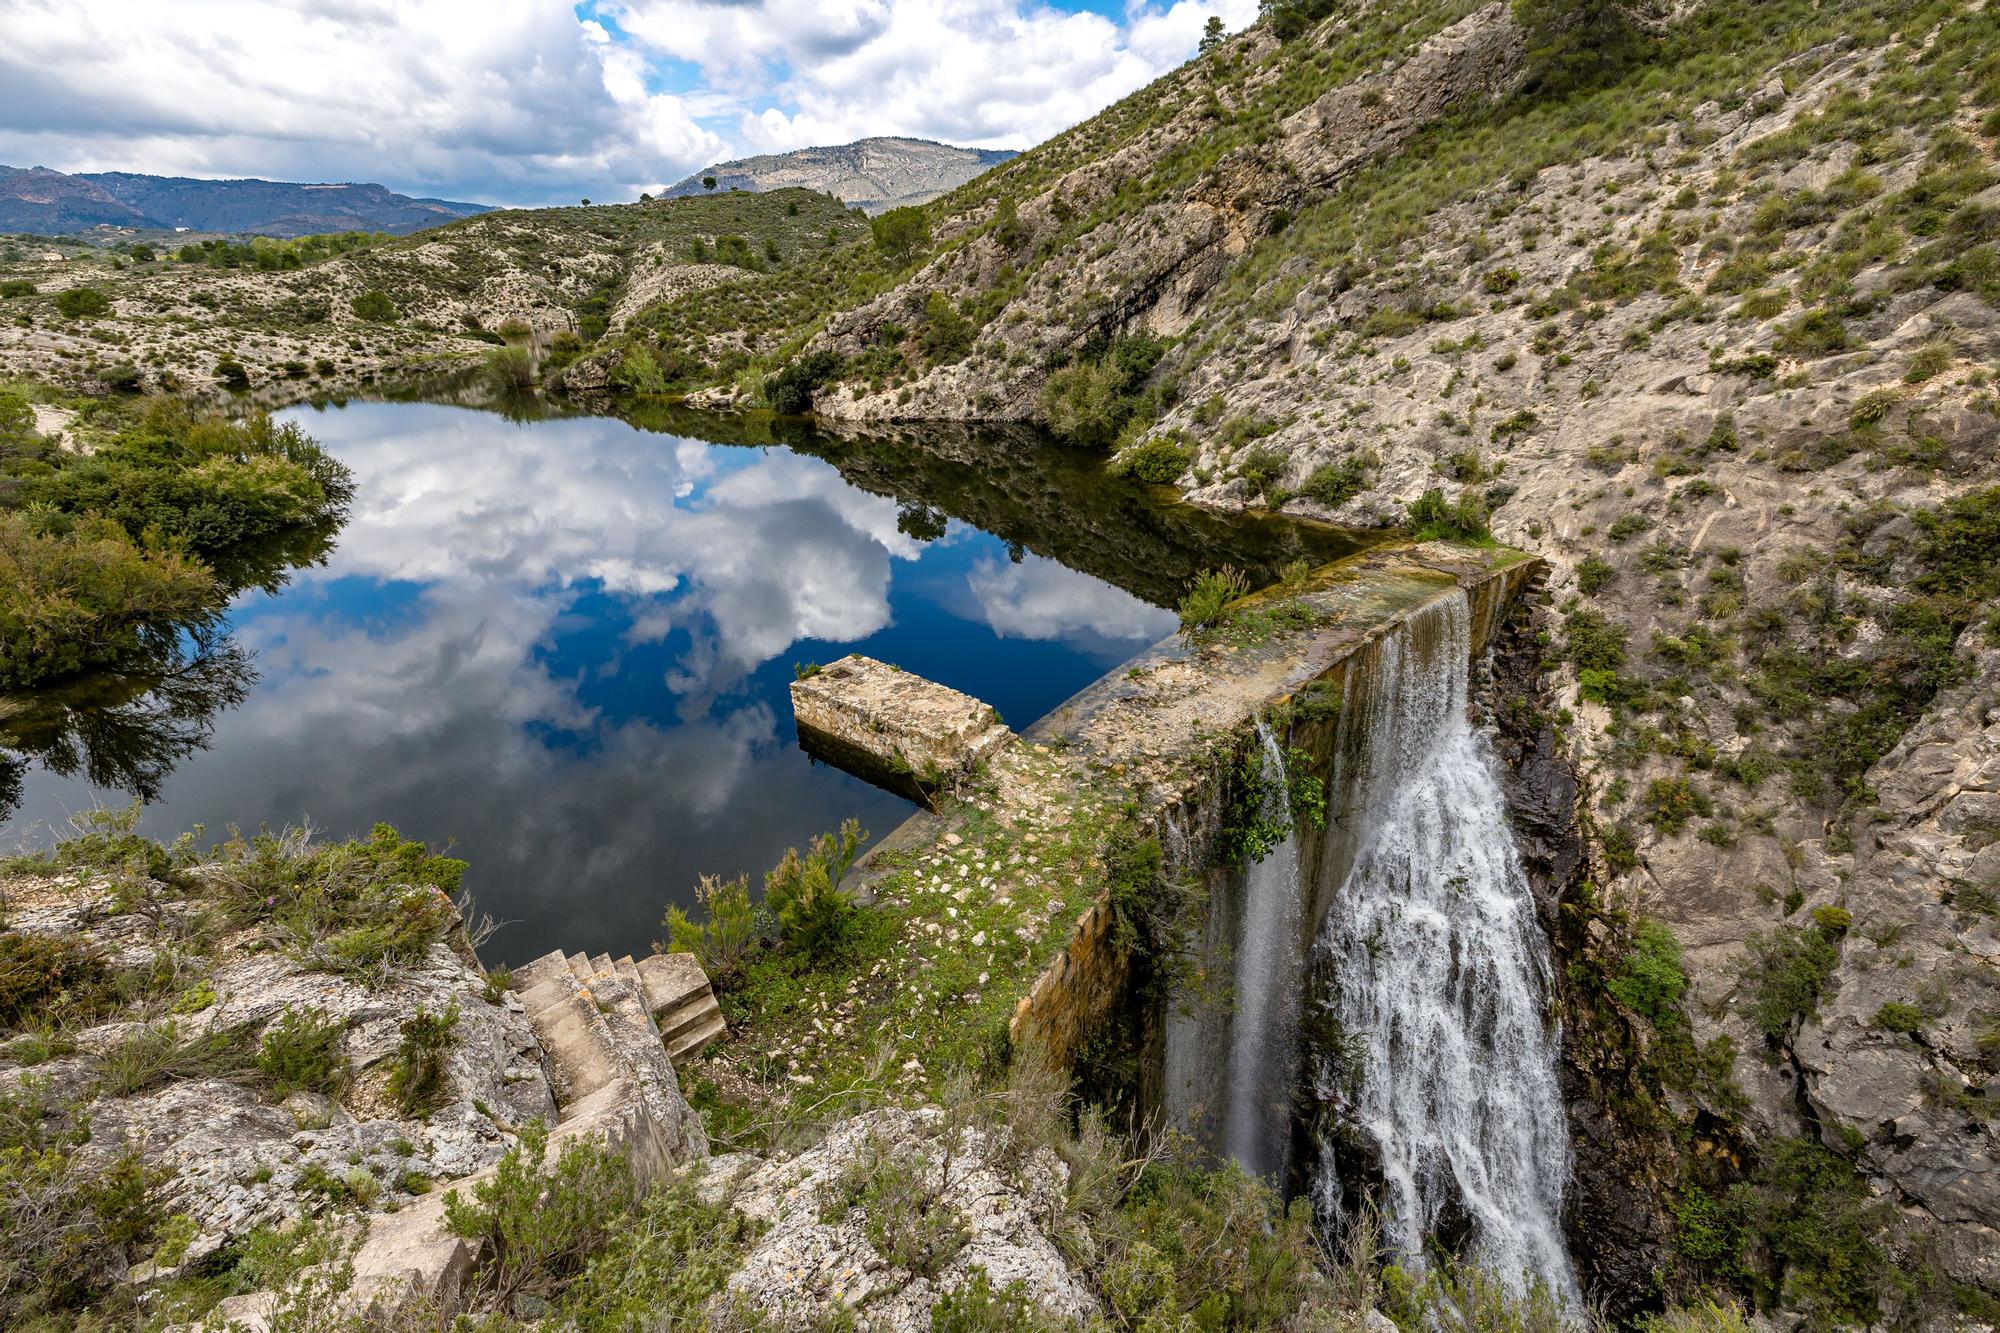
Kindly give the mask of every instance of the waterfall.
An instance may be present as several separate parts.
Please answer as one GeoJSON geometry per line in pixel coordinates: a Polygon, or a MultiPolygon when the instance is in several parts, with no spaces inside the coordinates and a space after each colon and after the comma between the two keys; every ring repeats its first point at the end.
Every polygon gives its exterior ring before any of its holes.
{"type": "MultiPolygon", "coordinates": [[[[1538,1279],[1574,1310],[1582,1307],[1560,1226],[1561,1195],[1569,1173],[1569,1142],[1556,1072],[1558,1040],[1543,1021],[1550,966],[1488,742],[1469,722],[1470,612],[1462,594],[1424,609],[1384,643],[1372,687],[1349,692],[1348,726],[1359,728],[1359,760],[1350,795],[1352,859],[1314,945],[1332,991],[1315,999],[1341,1036],[1345,1117],[1378,1154],[1385,1186],[1379,1204],[1387,1240],[1415,1258],[1443,1225],[1468,1227],[1472,1257],[1517,1288],[1538,1279]]],[[[1323,1216],[1336,1212],[1341,1191],[1333,1154],[1323,1152],[1311,1193],[1323,1216]]]]}
{"type": "Polygon", "coordinates": [[[1226,1152],[1251,1174],[1269,1176],[1281,1173],[1289,1140],[1289,1119],[1297,1060],[1297,1023],[1301,994],[1301,913],[1299,864],[1284,756],[1271,730],[1260,720],[1257,727],[1264,818],[1286,829],[1282,841],[1246,870],[1241,933],[1237,945],[1233,993],[1235,1008],[1230,1047],[1223,1145],[1226,1152]]]}

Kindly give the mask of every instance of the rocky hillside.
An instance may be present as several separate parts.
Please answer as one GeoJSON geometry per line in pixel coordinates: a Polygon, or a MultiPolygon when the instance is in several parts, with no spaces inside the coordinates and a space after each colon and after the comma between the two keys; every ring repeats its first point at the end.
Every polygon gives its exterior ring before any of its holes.
{"type": "MultiPolygon", "coordinates": [[[[0,251],[0,355],[7,373],[89,390],[253,391],[268,402],[475,363],[506,336],[530,346],[545,369],[559,368],[645,305],[789,270],[809,269],[868,234],[866,222],[828,195],[788,190],[625,205],[491,212],[399,240],[352,234],[287,241],[205,241],[173,250],[135,243],[104,251],[68,246],[44,251],[30,242],[0,251]]],[[[634,383],[657,385],[658,368],[634,383]]]]}
{"type": "MultiPolygon", "coordinates": [[[[2000,396],[1995,392],[2000,18],[1971,3],[1700,3],[1652,13],[1524,0],[1521,4],[1294,6],[1109,111],[928,207],[927,234],[882,252],[871,290],[795,314],[814,321],[766,361],[832,417],[1037,420],[1209,505],[1281,507],[1349,522],[1492,534],[1547,554],[1556,566],[1545,664],[1557,674],[1560,739],[1581,778],[1590,860],[1565,909],[1592,922],[1575,999],[1614,1014],[1625,1045],[1576,1055],[1593,1077],[1638,1079],[1673,1149],[1658,1159],[1655,1251],[1672,1281],[1731,1278],[1824,1322],[1925,1321],[2000,1293],[2000,1182],[1991,1080],[2000,1069],[2000,639],[2000,396]],[[1745,1200],[1748,1175],[1830,1239],[1804,1242],[1745,1200]],[[1682,1035],[1647,979],[1692,1002],[1682,1035]],[[1778,1276],[1744,1277],[1745,1244],[1778,1276]]],[[[724,333],[683,302],[634,321],[697,363],[724,333]]]]}
{"type": "Polygon", "coordinates": [[[963,148],[926,140],[895,137],[873,137],[838,146],[814,147],[714,164],[696,172],[666,191],[667,198],[699,195],[712,190],[767,191],[786,188],[802,188],[830,194],[869,213],[928,202],[1016,155],[1015,151],[963,148]]]}
{"type": "Polygon", "coordinates": [[[62,234],[102,225],[148,230],[241,233],[293,237],[353,230],[405,234],[488,211],[488,206],[401,195],[375,183],[303,184],[249,179],[219,180],[167,177],[124,172],[66,174],[41,167],[26,169],[0,166],[0,230],[39,234],[62,234]]]}

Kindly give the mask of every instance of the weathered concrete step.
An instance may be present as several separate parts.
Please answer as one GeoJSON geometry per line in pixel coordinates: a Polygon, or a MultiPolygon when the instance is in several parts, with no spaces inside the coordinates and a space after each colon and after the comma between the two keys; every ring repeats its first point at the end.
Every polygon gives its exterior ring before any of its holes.
{"type": "Polygon", "coordinates": [[[556,950],[512,970],[509,984],[510,988],[519,993],[526,993],[551,977],[569,971],[567,955],[561,950],[556,950]]]}
{"type": "Polygon", "coordinates": [[[666,1050],[671,1060],[678,1061],[718,1038],[727,1034],[727,1023],[719,1008],[708,1012],[705,1018],[699,1025],[685,1028],[675,1035],[664,1039],[666,1050]]]}
{"type": "Polygon", "coordinates": [[[637,967],[642,979],[642,989],[655,1016],[680,1008],[690,1001],[704,995],[712,997],[713,993],[709,980],[696,957],[689,953],[652,954],[638,962],[637,967]]]}
{"type": "Polygon", "coordinates": [[[727,1032],[726,1023],[706,974],[692,954],[655,954],[639,962],[638,969],[645,983],[645,995],[671,1058],[679,1059],[727,1032]]]}
{"type": "Polygon", "coordinates": [[[572,977],[555,976],[522,997],[536,1036],[553,1065],[560,1103],[565,1105],[588,1096],[624,1076],[627,1062],[596,998],[572,977]]]}

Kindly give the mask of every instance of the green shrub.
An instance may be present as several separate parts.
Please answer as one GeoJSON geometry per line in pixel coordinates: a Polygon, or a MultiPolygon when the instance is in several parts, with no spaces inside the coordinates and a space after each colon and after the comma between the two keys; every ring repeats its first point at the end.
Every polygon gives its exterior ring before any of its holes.
{"type": "Polygon", "coordinates": [[[251,384],[248,369],[232,357],[222,357],[215,362],[213,371],[219,383],[225,388],[235,391],[247,390],[251,384]]]}
{"type": "Polygon", "coordinates": [[[758,1232],[758,1225],[725,1201],[706,1203],[700,1199],[692,1170],[648,1192],[635,1212],[607,1225],[588,1217],[583,1221],[609,1234],[591,1253],[561,1299],[562,1313],[580,1333],[629,1333],[635,1329],[691,1330],[711,1327],[707,1306],[711,1297],[720,1292],[758,1232]]]}
{"type": "Polygon", "coordinates": [[[1067,442],[1086,447],[1108,447],[1145,406],[1141,389],[1165,350],[1165,344],[1144,335],[1116,338],[1094,352],[1088,346],[1082,358],[1052,374],[1041,392],[1039,407],[1041,420],[1053,433],[1067,442]]]}
{"type": "Polygon", "coordinates": [[[1284,453],[1272,447],[1259,447],[1247,451],[1239,456],[1236,467],[1237,474],[1249,484],[1252,493],[1262,498],[1267,503],[1281,503],[1285,493],[1279,483],[1289,467],[1289,459],[1284,453]]]}
{"type": "Polygon", "coordinates": [[[1656,920],[1643,920],[1617,974],[1607,984],[1607,989],[1619,1002],[1648,1020],[1656,1028],[1664,1030],[1681,1019],[1681,1003],[1687,987],[1681,948],[1671,929],[1656,920]]]}
{"type": "Polygon", "coordinates": [[[1115,472],[1128,473],[1141,481],[1157,485],[1172,485],[1184,473],[1192,461],[1193,451],[1174,434],[1153,435],[1120,454],[1112,465],[1115,472]]]}
{"type": "Polygon", "coordinates": [[[1822,308],[1804,313],[1786,327],[1776,343],[1778,350],[1806,357],[1827,356],[1852,347],[1852,339],[1839,312],[1822,308]]]}
{"type": "Polygon", "coordinates": [[[1129,406],[1119,389],[1123,379],[1115,367],[1097,362],[1068,366],[1051,375],[1042,392],[1039,405],[1043,421],[1053,433],[1067,441],[1083,446],[1102,447],[1114,441],[1129,415],[1129,406]]]}
{"type": "Polygon", "coordinates": [[[1838,935],[1817,924],[1807,927],[1781,927],[1749,937],[1749,954],[1740,968],[1750,991],[1748,1013],[1771,1041],[1787,1041],[1801,1023],[1816,1017],[1819,1005],[1831,985],[1839,960],[1838,935]]]}
{"type": "Polygon", "coordinates": [[[798,358],[765,379],[763,387],[765,398],[772,411],[785,415],[799,415],[811,410],[816,392],[823,384],[837,376],[841,368],[841,359],[834,352],[822,350],[798,358]]]}
{"type": "Polygon", "coordinates": [[[1576,566],[1579,588],[1585,596],[1593,596],[1617,577],[1616,567],[1593,554],[1585,556],[1576,566]]]}
{"type": "Polygon", "coordinates": [[[1655,778],[1649,783],[1642,798],[1641,806],[1645,820],[1664,836],[1676,836],[1695,817],[1709,818],[1714,812],[1713,801],[1685,776],[1655,778]]]}
{"type": "Polygon", "coordinates": [[[1441,488],[1431,488],[1407,505],[1405,522],[1412,530],[1413,539],[1420,541],[1441,540],[1459,542],[1488,542],[1491,538],[1484,498],[1470,489],[1462,491],[1456,502],[1447,501],[1441,488]]]}
{"type": "Polygon", "coordinates": [[[1778,1140],[1764,1151],[1751,1181],[1732,1187],[1728,1200],[1743,1218],[1743,1229],[1763,1258],[1767,1294],[1806,1314],[1811,1327],[1863,1326],[1878,1323],[1882,1297],[1895,1289],[1898,1277],[1879,1241],[1892,1210],[1887,1200],[1878,1200],[1854,1167],[1821,1145],[1808,1139],[1778,1140]]]}
{"type": "Polygon", "coordinates": [[[111,311],[112,305],[110,298],[100,290],[88,287],[77,287],[58,292],[54,302],[57,312],[68,318],[89,318],[103,316],[111,311]]]}
{"type": "Polygon", "coordinates": [[[1625,5],[1601,0],[1512,0],[1512,12],[1525,31],[1530,86],[1540,93],[1559,95],[1607,84],[1651,55],[1655,40],[1625,5]]]}
{"type": "Polygon", "coordinates": [[[456,1042],[460,1010],[455,999],[442,1012],[431,1012],[421,1007],[400,1025],[401,1039],[393,1059],[387,1092],[405,1116],[426,1118],[442,1104],[450,1089],[446,1074],[448,1057],[456,1042]]]}
{"type": "Polygon", "coordinates": [[[520,1302],[547,1302],[559,1297],[565,1284],[583,1272],[591,1256],[615,1253],[616,1238],[639,1197],[631,1169],[623,1156],[592,1139],[578,1138],[566,1142],[552,1163],[547,1161],[548,1131],[538,1120],[523,1128],[518,1143],[504,1155],[491,1177],[476,1184],[470,1201],[454,1189],[446,1194],[446,1224],[454,1234],[482,1245],[485,1260],[472,1278],[485,1304],[504,1313],[521,1312],[520,1302]]]}
{"type": "Polygon", "coordinates": [[[319,1009],[287,1006],[281,1016],[264,1033],[255,1063],[273,1098],[282,1100],[298,1090],[337,1097],[346,1081],[347,1067],[340,1047],[346,1024],[319,1009]]]}
{"type": "Polygon", "coordinates": [[[984,1267],[974,1267],[970,1281],[942,1295],[931,1309],[931,1333],[1054,1333],[1066,1326],[1046,1316],[1032,1300],[1022,1282],[1017,1279],[996,1291],[984,1267]]]}
{"type": "Polygon", "coordinates": [[[1364,455],[1354,454],[1335,462],[1321,464],[1308,474],[1301,487],[1301,494],[1326,508],[1337,508],[1367,489],[1371,481],[1368,462],[1364,455]]]}
{"type": "Polygon", "coordinates": [[[415,962],[459,921],[450,898],[466,868],[463,861],[431,854],[424,844],[403,839],[392,825],[377,824],[367,839],[316,846],[299,830],[231,838],[216,848],[217,859],[208,876],[237,926],[264,925],[300,960],[332,972],[375,972],[415,962]]]}
{"type": "Polygon", "coordinates": [[[663,923],[668,930],[671,951],[694,953],[706,972],[720,986],[739,971],[756,937],[756,917],[746,875],[726,881],[715,875],[702,875],[696,890],[697,900],[703,919],[697,922],[677,905],[669,905],[663,923]]]}
{"type": "Polygon", "coordinates": [[[534,384],[534,359],[527,348],[515,346],[494,347],[485,357],[484,368],[488,379],[502,390],[519,391],[532,388],[534,384]]]}
{"type": "Polygon", "coordinates": [[[1887,1002],[1878,1007],[1873,1019],[1875,1026],[1893,1033],[1913,1036],[1920,1033],[1925,1024],[1926,1016],[1918,1006],[1904,1002],[1887,1002]]]}
{"type": "Polygon", "coordinates": [[[1226,566],[1221,569],[1202,573],[1191,584],[1178,607],[1180,624],[1183,633],[1191,634],[1214,627],[1222,621],[1230,605],[1250,591],[1247,577],[1233,567],[1226,566]]]}
{"type": "Polygon", "coordinates": [[[31,1019],[57,1022],[71,1018],[91,1018],[101,1013],[113,1002],[112,975],[104,959],[91,947],[69,937],[26,932],[0,931],[0,1031],[12,1032],[31,1019]]]}
{"type": "Polygon", "coordinates": [[[0,282],[0,299],[9,299],[34,295],[38,289],[33,281],[25,279],[11,279],[0,282]]]}
{"type": "Polygon", "coordinates": [[[803,857],[796,848],[788,848],[783,860],[764,876],[764,901],[775,917],[782,941],[816,963],[843,957],[852,941],[857,907],[840,885],[868,836],[855,819],[844,820],[837,832],[815,836],[803,857]]]}
{"type": "Polygon", "coordinates": [[[370,289],[351,297],[350,306],[353,314],[361,320],[378,323],[393,322],[398,316],[397,306],[387,292],[380,289],[370,289]]]}
{"type": "Polygon", "coordinates": [[[951,364],[963,359],[971,349],[977,330],[973,323],[941,292],[933,290],[926,297],[923,325],[918,336],[919,345],[927,359],[934,365],[951,364]]]}

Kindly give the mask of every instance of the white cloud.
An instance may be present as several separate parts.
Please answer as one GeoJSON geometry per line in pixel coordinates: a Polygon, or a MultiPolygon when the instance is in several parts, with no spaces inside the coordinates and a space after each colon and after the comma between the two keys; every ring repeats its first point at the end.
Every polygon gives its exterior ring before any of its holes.
{"type": "Polygon", "coordinates": [[[6,0],[5,43],[0,45],[0,160],[78,170],[118,169],[194,175],[254,174],[277,178],[383,180],[405,188],[501,200],[569,197],[576,183],[654,181],[696,164],[724,148],[718,135],[696,123],[676,95],[648,91],[636,53],[606,40],[602,25],[581,23],[568,0],[430,0],[418,5],[379,0],[134,0],[78,6],[68,0],[6,0]]]}
{"type": "Polygon", "coordinates": [[[1255,17],[1256,0],[1181,0],[1165,8],[1135,3],[1120,20],[1019,0],[858,0],[828,6],[800,0],[620,0],[617,21],[641,46],[700,66],[712,87],[735,86],[745,106],[737,127],[745,148],[770,152],[879,134],[902,134],[976,146],[1026,148],[1075,123],[1189,58],[1211,13],[1235,29],[1255,17]]]}
{"type": "Polygon", "coordinates": [[[556,0],[99,0],[0,0],[0,161],[65,169],[382,181],[399,189],[500,203],[626,197],[724,157],[883,134],[906,134],[974,145],[1026,147],[1079,120],[1187,58],[1211,12],[1233,29],[1254,18],[1256,0],[1136,0],[1116,20],[1030,0],[600,0],[593,6],[556,0]]]}
{"type": "Polygon", "coordinates": [[[983,620],[999,636],[1043,640],[1093,636],[1111,645],[1117,658],[1129,656],[1133,645],[1166,637],[1178,624],[1176,613],[1153,607],[1105,583],[1040,556],[1029,555],[1017,563],[982,558],[974,563],[967,580],[983,620]]]}

